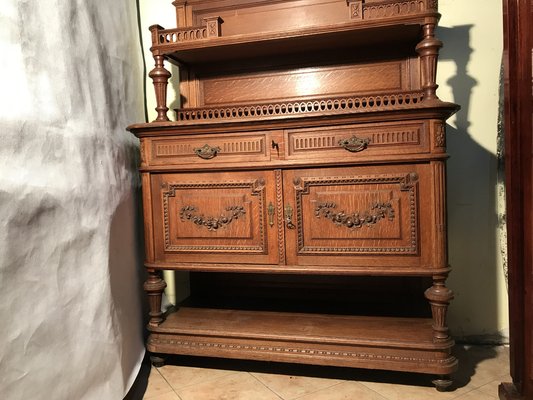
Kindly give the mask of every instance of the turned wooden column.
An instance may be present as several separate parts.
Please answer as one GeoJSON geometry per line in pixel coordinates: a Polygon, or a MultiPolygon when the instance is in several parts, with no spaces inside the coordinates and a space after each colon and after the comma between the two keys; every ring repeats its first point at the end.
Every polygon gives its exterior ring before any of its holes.
{"type": "MultiPolygon", "coordinates": [[[[157,105],[155,109],[157,112],[157,118],[153,121],[169,121],[167,115],[168,107],[166,106],[168,81],[171,76],[170,72],[164,68],[164,56],[160,54],[158,50],[154,48],[151,48],[155,62],[155,67],[149,74],[149,76],[152,80],[154,85],[157,105]]],[[[152,44],[154,47],[160,44],[161,37],[159,31],[165,29],[159,25],[153,25],[149,27],[152,37],[152,44]]]]}
{"type": "Polygon", "coordinates": [[[429,301],[431,307],[433,319],[433,338],[434,342],[443,342],[450,339],[449,332],[446,322],[446,316],[449,303],[453,298],[453,292],[445,286],[446,274],[441,274],[433,276],[433,286],[425,291],[425,296],[429,301]]]}
{"type": "MultiPolygon", "coordinates": [[[[447,278],[447,274],[441,274],[433,276],[433,286],[425,291],[425,297],[429,300],[432,312],[433,322],[432,326],[433,332],[433,340],[435,343],[442,342],[446,342],[450,340],[449,330],[446,321],[447,310],[449,303],[453,298],[453,292],[445,286],[445,281],[447,278]]],[[[432,381],[438,391],[446,391],[447,389],[452,383],[449,375],[442,375],[432,381]]]]}
{"type": "Polygon", "coordinates": [[[167,89],[168,81],[171,76],[170,72],[164,68],[164,56],[160,55],[154,55],[155,65],[154,69],[149,73],[149,77],[153,80],[154,88],[155,88],[156,102],[157,105],[155,109],[157,112],[157,117],[154,121],[168,121],[169,119],[166,112],[170,109],[166,105],[167,93],[167,89]]]}
{"type": "Polygon", "coordinates": [[[163,313],[161,309],[162,298],[162,294],[167,285],[163,279],[162,279],[159,271],[155,271],[151,270],[153,271],[148,271],[148,278],[144,285],[144,289],[148,296],[150,310],[149,313],[150,320],[149,321],[149,326],[153,326],[155,327],[162,323],[164,319],[163,317],[163,313]]]}
{"type": "Polygon", "coordinates": [[[434,33],[436,24],[434,23],[423,25],[423,40],[416,46],[416,50],[420,57],[421,67],[421,83],[424,94],[424,101],[437,100],[436,90],[438,86],[436,82],[437,65],[439,50],[442,46],[442,42],[440,40],[436,39],[434,33]]]}

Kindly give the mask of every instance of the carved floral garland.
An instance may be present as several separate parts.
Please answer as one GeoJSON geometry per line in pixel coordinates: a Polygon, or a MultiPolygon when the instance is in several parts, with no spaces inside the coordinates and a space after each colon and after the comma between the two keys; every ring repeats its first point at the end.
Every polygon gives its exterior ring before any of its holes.
{"type": "Polygon", "coordinates": [[[237,219],[246,213],[243,206],[229,206],[224,209],[229,212],[227,215],[222,215],[218,217],[205,217],[203,214],[199,215],[195,215],[196,207],[188,205],[181,208],[180,213],[180,219],[184,221],[189,220],[200,227],[205,226],[210,231],[215,231],[224,226],[229,225],[232,221],[237,219]]]}
{"type": "Polygon", "coordinates": [[[332,210],[337,207],[335,203],[330,202],[328,203],[321,203],[316,206],[315,211],[315,215],[318,219],[322,216],[330,220],[338,226],[344,226],[351,229],[360,228],[364,226],[371,226],[376,224],[381,220],[387,218],[391,222],[394,218],[395,215],[391,203],[375,203],[368,211],[360,212],[355,212],[347,214],[343,211],[336,213],[332,210]]]}

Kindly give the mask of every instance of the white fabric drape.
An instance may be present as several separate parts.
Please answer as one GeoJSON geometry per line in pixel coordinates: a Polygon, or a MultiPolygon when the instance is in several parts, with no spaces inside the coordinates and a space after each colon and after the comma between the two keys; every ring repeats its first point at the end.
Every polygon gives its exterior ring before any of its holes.
{"type": "Polygon", "coordinates": [[[122,399],[136,376],[143,356],[141,300],[141,258],[138,208],[137,141],[124,129],[129,123],[144,121],[142,97],[142,74],[135,1],[127,0],[3,0],[0,11],[0,398],[8,400],[29,399],[42,400],[122,399]]]}

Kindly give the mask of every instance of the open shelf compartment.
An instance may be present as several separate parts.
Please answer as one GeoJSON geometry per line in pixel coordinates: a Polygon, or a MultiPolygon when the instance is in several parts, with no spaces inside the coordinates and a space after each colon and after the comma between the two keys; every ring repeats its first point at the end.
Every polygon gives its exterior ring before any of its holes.
{"type": "Polygon", "coordinates": [[[230,358],[324,365],[407,371],[434,374],[448,374],[456,370],[457,360],[449,354],[454,341],[434,342],[431,319],[419,318],[376,317],[235,310],[183,307],[167,316],[166,320],[159,326],[150,328],[151,332],[148,342],[150,352],[159,353],[230,358]]]}

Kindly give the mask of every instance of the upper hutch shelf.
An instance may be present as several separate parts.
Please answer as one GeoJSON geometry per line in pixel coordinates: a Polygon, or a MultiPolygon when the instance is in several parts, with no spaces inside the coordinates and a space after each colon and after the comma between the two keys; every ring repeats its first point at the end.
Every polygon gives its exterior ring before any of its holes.
{"type": "Polygon", "coordinates": [[[433,34],[440,17],[436,0],[240,0],[175,0],[177,29],[165,29],[158,25],[150,26],[155,67],[150,73],[155,88],[158,114],[155,122],[170,121],[167,115],[166,88],[171,74],[164,66],[164,59],[179,64],[180,108],[176,109],[176,120],[185,125],[288,119],[316,116],[358,114],[415,109],[444,108],[448,116],[456,110],[450,104],[440,102],[436,94],[436,64],[441,43],[433,34]]]}
{"type": "Polygon", "coordinates": [[[151,27],[153,33],[159,43],[152,47],[152,51],[158,51],[177,63],[198,64],[247,58],[257,58],[275,55],[294,54],[318,51],[323,49],[336,50],[347,48],[376,45],[385,41],[389,43],[402,42],[413,42],[420,37],[421,27],[417,21],[410,20],[408,24],[401,25],[397,24],[379,27],[357,24],[358,23],[341,24],[326,28],[312,28],[295,31],[279,32],[257,35],[242,35],[227,37],[201,38],[179,42],[176,38],[188,30],[174,29],[166,30],[157,25],[151,27]]]}
{"type": "Polygon", "coordinates": [[[310,0],[302,1],[250,0],[241,2],[243,8],[237,11],[226,6],[224,1],[189,1],[179,0],[172,3],[176,6],[178,29],[165,29],[158,25],[152,26],[152,53],[165,55],[170,59],[180,63],[202,63],[285,54],[290,54],[358,46],[371,46],[379,43],[414,41],[420,37],[421,27],[425,24],[438,21],[437,0],[334,0],[324,1],[310,0]],[[292,10],[291,18],[287,19],[287,8],[292,10]]]}

